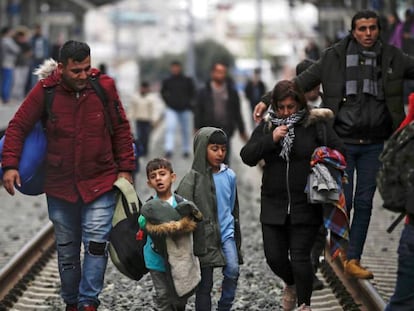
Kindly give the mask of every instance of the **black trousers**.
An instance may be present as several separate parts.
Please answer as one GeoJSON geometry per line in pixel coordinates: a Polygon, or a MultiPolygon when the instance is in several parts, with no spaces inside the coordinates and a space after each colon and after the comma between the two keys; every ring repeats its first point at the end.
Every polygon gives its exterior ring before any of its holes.
{"type": "Polygon", "coordinates": [[[288,217],[285,225],[274,225],[262,224],[262,228],[264,251],[267,262],[272,271],[288,285],[296,285],[298,301],[298,306],[304,303],[309,306],[312,294],[313,272],[311,257],[311,250],[319,229],[320,225],[308,225],[302,224],[292,225],[288,217]]]}

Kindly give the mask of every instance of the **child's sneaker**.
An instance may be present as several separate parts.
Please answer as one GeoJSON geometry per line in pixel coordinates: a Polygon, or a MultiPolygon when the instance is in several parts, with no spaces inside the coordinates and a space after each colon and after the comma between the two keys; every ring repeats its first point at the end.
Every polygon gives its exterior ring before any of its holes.
{"type": "Polygon", "coordinates": [[[296,290],[296,286],[294,285],[286,285],[283,292],[282,301],[282,305],[283,311],[291,311],[295,309],[297,297],[296,290]]]}

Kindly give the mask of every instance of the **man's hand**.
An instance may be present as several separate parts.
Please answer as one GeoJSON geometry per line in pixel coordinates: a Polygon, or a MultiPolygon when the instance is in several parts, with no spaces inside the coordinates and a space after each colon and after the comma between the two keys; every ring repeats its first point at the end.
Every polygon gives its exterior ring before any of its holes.
{"type": "Polygon", "coordinates": [[[119,172],[118,174],[118,178],[124,177],[126,179],[132,184],[133,184],[133,180],[132,175],[130,172],[119,172]]]}
{"type": "Polygon", "coordinates": [[[259,102],[255,107],[253,113],[253,118],[256,123],[260,123],[263,118],[264,113],[266,112],[267,108],[266,104],[263,102],[259,102]]]}
{"type": "Polygon", "coordinates": [[[9,169],[5,171],[3,175],[3,185],[6,190],[9,194],[14,195],[15,193],[14,187],[16,185],[20,187],[21,186],[21,182],[20,177],[18,170],[14,169],[9,169]]]}

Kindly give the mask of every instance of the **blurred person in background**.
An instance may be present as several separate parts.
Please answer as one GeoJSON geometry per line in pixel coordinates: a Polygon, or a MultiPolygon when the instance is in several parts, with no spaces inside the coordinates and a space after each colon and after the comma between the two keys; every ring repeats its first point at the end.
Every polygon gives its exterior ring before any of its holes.
{"type": "MultiPolygon", "coordinates": [[[[410,8],[406,9],[405,14],[405,19],[402,24],[400,35],[401,35],[401,49],[407,54],[414,57],[414,8],[410,8]]],[[[404,96],[403,98],[405,106],[408,104],[408,97],[410,93],[414,92],[414,79],[408,79],[404,81],[404,96]]]]}
{"type": "Polygon", "coordinates": [[[30,44],[28,40],[27,30],[22,28],[16,30],[14,37],[15,41],[19,46],[21,50],[17,57],[12,89],[12,98],[21,101],[25,97],[26,93],[25,85],[30,68],[30,61],[32,53],[30,44]]]}
{"type": "Polygon", "coordinates": [[[305,48],[305,54],[307,59],[310,59],[315,61],[319,59],[320,55],[320,49],[316,42],[313,40],[309,40],[309,41],[305,48]]]}
{"type": "Polygon", "coordinates": [[[403,25],[396,11],[393,12],[389,13],[386,20],[387,26],[386,31],[383,31],[382,36],[383,43],[384,42],[386,42],[399,48],[403,47],[402,46],[402,25],[403,25]]]}
{"type": "MultiPolygon", "coordinates": [[[[255,68],[253,73],[253,77],[247,81],[244,90],[245,95],[249,102],[250,104],[251,110],[252,112],[256,104],[260,101],[261,97],[265,94],[266,90],[266,87],[260,76],[261,72],[260,68],[255,68]]],[[[253,121],[253,126],[254,124],[254,119],[253,121]]]]}
{"type": "Polygon", "coordinates": [[[191,151],[191,140],[192,136],[191,127],[191,123],[193,103],[192,104],[196,90],[192,78],[185,76],[182,71],[182,67],[181,63],[177,61],[173,61],[170,65],[170,71],[171,75],[167,79],[163,80],[161,88],[161,95],[166,105],[165,116],[165,141],[164,146],[165,156],[167,159],[172,157],[174,148],[176,150],[175,141],[175,134],[178,123],[181,128],[182,150],[182,154],[184,158],[188,158],[191,151]]]}
{"type": "Polygon", "coordinates": [[[14,32],[12,28],[6,26],[1,29],[1,40],[0,44],[1,52],[1,61],[2,59],[1,68],[2,72],[1,77],[1,95],[3,103],[6,104],[10,101],[12,88],[13,84],[14,71],[16,66],[16,61],[21,51],[19,46],[13,38],[14,32]]]}
{"type": "Polygon", "coordinates": [[[149,82],[145,81],[142,81],[138,91],[131,98],[128,111],[129,120],[133,122],[135,127],[135,142],[137,157],[137,168],[136,173],[139,173],[139,157],[147,157],[149,150],[151,133],[154,127],[158,123],[160,116],[160,107],[159,100],[155,95],[151,93],[151,88],[149,82]]]}
{"type": "Polygon", "coordinates": [[[211,66],[210,78],[206,83],[204,87],[199,90],[196,99],[194,114],[194,123],[195,131],[203,127],[208,126],[220,128],[225,132],[228,138],[227,143],[227,153],[224,161],[227,165],[231,156],[231,139],[236,128],[237,128],[243,141],[247,141],[248,137],[245,131],[245,125],[242,117],[239,96],[232,80],[227,76],[228,68],[226,64],[220,62],[216,62],[211,66]]]}
{"type": "Polygon", "coordinates": [[[36,68],[42,64],[44,60],[48,58],[50,54],[49,40],[44,36],[42,32],[42,28],[40,24],[36,24],[33,30],[33,34],[30,40],[30,42],[32,49],[32,54],[30,74],[29,74],[26,87],[27,93],[37,82],[38,77],[33,73],[36,68]]]}

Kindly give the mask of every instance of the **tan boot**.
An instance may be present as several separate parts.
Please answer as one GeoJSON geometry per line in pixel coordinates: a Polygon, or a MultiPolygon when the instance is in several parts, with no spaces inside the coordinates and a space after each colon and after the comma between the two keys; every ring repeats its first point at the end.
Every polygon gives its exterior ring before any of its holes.
{"type": "Polygon", "coordinates": [[[350,259],[352,260],[347,260],[345,261],[344,270],[346,276],[352,277],[360,279],[373,279],[374,277],[373,273],[368,270],[360,265],[360,261],[356,259],[350,259]]]}
{"type": "Polygon", "coordinates": [[[283,291],[282,301],[282,305],[283,311],[290,311],[294,310],[296,306],[297,296],[296,291],[296,287],[295,285],[291,285],[291,286],[286,285],[283,291]]]}

